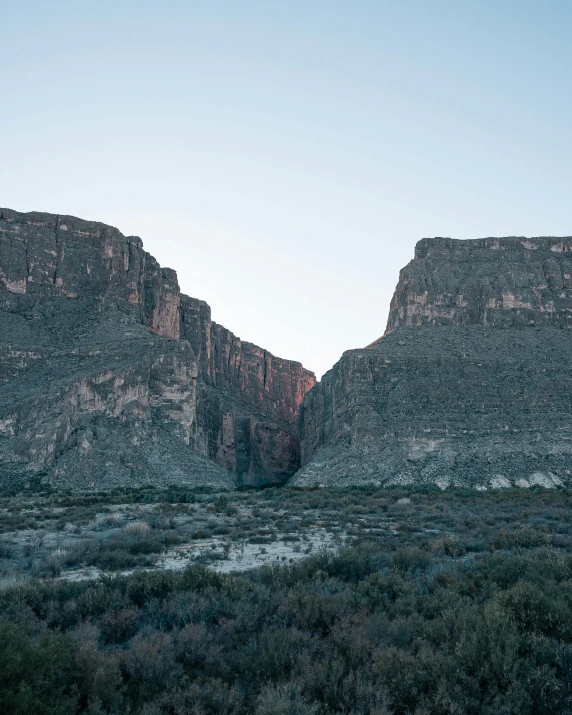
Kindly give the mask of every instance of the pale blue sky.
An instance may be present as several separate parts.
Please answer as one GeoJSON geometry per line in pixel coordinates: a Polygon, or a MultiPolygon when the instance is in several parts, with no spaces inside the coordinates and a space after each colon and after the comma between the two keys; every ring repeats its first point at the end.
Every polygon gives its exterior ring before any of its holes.
{"type": "Polygon", "coordinates": [[[346,349],[363,346],[382,334],[399,269],[412,257],[415,243],[422,236],[572,235],[571,197],[572,179],[572,2],[568,0],[392,0],[337,2],[317,0],[110,2],[8,2],[0,0],[0,204],[22,211],[41,210],[104,221],[143,238],[145,247],[164,265],[177,269],[183,292],[209,301],[216,321],[281,356],[299,360],[321,375],[346,349]]]}

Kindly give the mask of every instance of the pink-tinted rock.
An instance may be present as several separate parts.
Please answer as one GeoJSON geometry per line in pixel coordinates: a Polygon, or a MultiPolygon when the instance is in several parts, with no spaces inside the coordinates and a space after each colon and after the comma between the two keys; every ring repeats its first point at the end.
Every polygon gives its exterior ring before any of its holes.
{"type": "Polygon", "coordinates": [[[228,330],[212,321],[209,306],[202,301],[182,296],[183,336],[190,342],[197,357],[199,376],[198,392],[197,447],[203,453],[237,474],[241,484],[259,484],[263,474],[265,483],[282,483],[299,467],[300,454],[297,424],[299,409],[305,393],[315,384],[315,377],[299,363],[278,358],[259,347],[241,340],[228,330]]]}

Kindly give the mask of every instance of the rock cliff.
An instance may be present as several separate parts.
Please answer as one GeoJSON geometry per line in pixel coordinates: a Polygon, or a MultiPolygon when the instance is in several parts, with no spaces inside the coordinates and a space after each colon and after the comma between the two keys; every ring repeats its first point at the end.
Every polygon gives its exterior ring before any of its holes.
{"type": "Polygon", "coordinates": [[[391,304],[387,328],[388,332],[400,326],[440,325],[483,325],[487,327],[518,328],[531,326],[570,327],[572,323],[572,238],[509,238],[489,238],[466,241],[445,238],[423,239],[416,246],[414,259],[401,271],[400,279],[391,304]]]}
{"type": "Polygon", "coordinates": [[[479,487],[543,484],[549,486],[572,482],[572,370],[569,359],[572,349],[572,238],[508,238],[462,241],[442,238],[424,239],[417,244],[414,260],[403,270],[391,305],[386,334],[367,348],[348,351],[320,383],[306,395],[301,412],[302,468],[293,479],[294,484],[414,483],[418,482],[479,487]]]}
{"type": "Polygon", "coordinates": [[[208,305],[180,293],[175,271],[161,268],[155,259],[143,250],[140,238],[123,236],[116,228],[71,217],[0,210],[0,484],[13,486],[36,476],[61,485],[102,487],[146,483],[188,483],[230,487],[239,484],[281,483],[299,467],[300,451],[297,429],[298,410],[304,394],[316,381],[299,363],[276,358],[211,321],[208,305]]]}
{"type": "Polygon", "coordinates": [[[297,470],[300,464],[300,449],[298,433],[298,414],[304,395],[315,383],[315,377],[299,363],[278,358],[255,345],[242,341],[225,328],[212,321],[209,306],[202,301],[183,296],[182,305],[182,336],[191,344],[197,358],[199,380],[197,387],[197,429],[195,443],[198,450],[237,475],[242,485],[254,485],[260,483],[262,474],[266,483],[282,483],[297,470]]]}

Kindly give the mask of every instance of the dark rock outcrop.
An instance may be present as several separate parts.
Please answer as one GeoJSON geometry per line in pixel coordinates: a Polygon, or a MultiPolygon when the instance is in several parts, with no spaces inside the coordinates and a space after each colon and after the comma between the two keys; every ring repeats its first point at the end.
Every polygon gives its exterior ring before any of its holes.
{"type": "Polygon", "coordinates": [[[547,486],[572,482],[572,370],[569,359],[572,347],[572,238],[491,238],[467,241],[438,238],[419,241],[413,261],[403,270],[392,302],[386,335],[365,349],[349,351],[305,398],[301,412],[302,468],[293,479],[294,485],[323,484],[345,485],[369,482],[382,484],[424,482],[481,487],[542,484],[547,486]]]}
{"type": "Polygon", "coordinates": [[[0,210],[0,483],[6,487],[38,476],[64,486],[112,486],[149,483],[182,483],[215,485],[281,483],[299,467],[300,454],[297,427],[298,408],[305,392],[316,380],[297,363],[276,358],[260,348],[242,341],[211,320],[207,304],[180,294],[175,271],[161,268],[155,259],[143,250],[141,238],[124,236],[115,228],[70,217],[0,210]]]}

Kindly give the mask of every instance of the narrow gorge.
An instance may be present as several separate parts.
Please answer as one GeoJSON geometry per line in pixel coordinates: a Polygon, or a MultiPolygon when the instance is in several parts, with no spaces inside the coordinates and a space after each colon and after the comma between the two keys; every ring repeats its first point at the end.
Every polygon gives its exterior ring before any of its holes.
{"type": "Polygon", "coordinates": [[[0,210],[0,486],[13,489],[36,481],[61,488],[104,489],[114,487],[181,484],[231,489],[237,486],[395,484],[423,483],[478,488],[570,484],[572,474],[572,258],[572,238],[491,238],[463,241],[445,238],[424,239],[417,244],[414,259],[401,271],[384,336],[365,348],[347,351],[319,383],[300,363],[276,357],[213,322],[208,304],[181,293],[175,271],[160,266],[136,237],[126,237],[113,227],[72,217],[0,210]]]}

